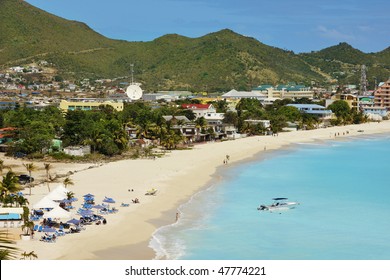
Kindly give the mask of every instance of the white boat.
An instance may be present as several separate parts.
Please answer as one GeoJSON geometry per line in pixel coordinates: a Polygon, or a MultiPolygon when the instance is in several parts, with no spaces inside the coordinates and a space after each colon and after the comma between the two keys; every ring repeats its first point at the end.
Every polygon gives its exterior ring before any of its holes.
{"type": "Polygon", "coordinates": [[[268,205],[260,205],[257,209],[261,211],[271,211],[269,212],[278,211],[284,211],[289,210],[295,208],[296,205],[300,205],[299,204],[298,202],[292,202],[288,201],[287,202],[288,198],[273,198],[274,202],[272,204],[268,205]]]}

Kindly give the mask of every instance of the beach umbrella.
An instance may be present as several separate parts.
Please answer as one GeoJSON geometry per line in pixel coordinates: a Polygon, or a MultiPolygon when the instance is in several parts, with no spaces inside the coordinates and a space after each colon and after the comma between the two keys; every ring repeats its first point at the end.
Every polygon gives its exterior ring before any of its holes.
{"type": "MultiPolygon", "coordinates": [[[[99,205],[94,205],[92,208],[99,210],[105,209],[106,207],[102,205],[101,205],[97,204],[99,205]]],[[[98,214],[98,211],[97,212],[98,214]]]]}
{"type": "Polygon", "coordinates": [[[94,214],[94,212],[90,210],[80,210],[78,214],[82,216],[90,216],[94,214]]]}
{"type": "MultiPolygon", "coordinates": [[[[111,204],[111,203],[115,203],[115,200],[113,198],[105,197],[105,200],[104,198],[103,202],[111,204]]],[[[106,207],[109,208],[109,207],[110,206],[106,207]]]]}
{"type": "Polygon", "coordinates": [[[105,200],[104,198],[103,202],[108,203],[115,203],[115,200],[113,198],[105,197],[105,200]]]}
{"type": "Polygon", "coordinates": [[[39,201],[35,204],[33,205],[33,209],[53,208],[58,207],[58,203],[55,202],[49,198],[45,196],[39,201]]]}
{"type": "Polygon", "coordinates": [[[44,227],[42,231],[46,233],[51,233],[56,232],[56,229],[49,227],[44,227]]]}
{"type": "Polygon", "coordinates": [[[69,218],[71,217],[71,213],[58,206],[52,209],[52,210],[48,212],[43,215],[43,218],[50,218],[54,219],[59,218],[69,218]]]}
{"type": "Polygon", "coordinates": [[[90,194],[85,195],[83,197],[85,202],[92,201],[94,201],[94,195],[90,194]]]}
{"type": "Polygon", "coordinates": [[[62,185],[58,185],[57,187],[50,192],[47,196],[49,198],[56,201],[58,200],[62,200],[67,198],[67,194],[68,190],[62,185]]]}
{"type": "Polygon", "coordinates": [[[92,204],[84,203],[82,206],[84,210],[87,210],[92,208],[94,206],[92,204]]]}
{"type": "Polygon", "coordinates": [[[80,220],[74,218],[66,222],[69,224],[71,224],[78,225],[80,222],[80,220]]]}

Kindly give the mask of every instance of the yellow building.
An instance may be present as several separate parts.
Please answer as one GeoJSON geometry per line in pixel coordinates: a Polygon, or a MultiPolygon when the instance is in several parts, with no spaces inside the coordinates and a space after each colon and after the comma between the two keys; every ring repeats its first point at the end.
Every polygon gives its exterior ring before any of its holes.
{"type": "Polygon", "coordinates": [[[95,110],[99,109],[99,106],[105,106],[107,105],[112,107],[117,111],[123,111],[124,106],[123,102],[107,101],[102,101],[104,102],[99,101],[86,99],[82,99],[82,100],[73,101],[61,100],[60,105],[60,109],[65,112],[69,111],[82,110],[86,111],[89,110],[95,110]]]}

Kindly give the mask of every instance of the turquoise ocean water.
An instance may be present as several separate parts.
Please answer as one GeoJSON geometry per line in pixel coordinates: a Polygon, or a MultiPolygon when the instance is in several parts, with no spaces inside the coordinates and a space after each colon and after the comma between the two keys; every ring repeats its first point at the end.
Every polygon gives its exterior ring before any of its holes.
{"type": "Polygon", "coordinates": [[[187,203],[180,208],[181,214],[179,222],[159,229],[155,234],[151,244],[159,256],[171,259],[195,259],[199,260],[220,259],[307,260],[369,260],[390,259],[390,135],[360,138],[351,138],[347,141],[331,141],[312,144],[298,144],[288,150],[272,152],[254,161],[223,168],[219,174],[222,179],[214,183],[207,189],[197,194],[187,203]],[[286,197],[293,201],[299,201],[300,205],[294,209],[280,213],[261,212],[256,209],[261,204],[270,204],[273,197],[286,197]]]}

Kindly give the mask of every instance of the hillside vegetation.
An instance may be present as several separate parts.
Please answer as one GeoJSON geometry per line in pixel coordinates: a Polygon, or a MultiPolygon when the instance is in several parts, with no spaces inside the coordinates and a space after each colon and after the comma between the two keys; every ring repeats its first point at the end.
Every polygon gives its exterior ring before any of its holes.
{"type": "Polygon", "coordinates": [[[200,91],[222,91],[231,89],[246,90],[263,83],[271,84],[293,82],[309,84],[313,82],[319,84],[329,83],[336,78],[345,83],[358,83],[361,65],[366,64],[369,70],[368,79],[376,77],[378,81],[386,79],[390,76],[390,48],[378,53],[366,54],[344,43],[321,51],[297,55],[292,52],[265,45],[253,38],[246,37],[226,29],[197,38],[190,38],[174,34],[166,35],[149,42],[129,42],[109,39],[95,32],[83,23],[67,20],[48,13],[20,0],[0,0],[0,69],[34,61],[45,60],[54,64],[64,78],[111,78],[130,75],[130,64],[134,64],[135,76],[136,80],[142,83],[144,88],[149,91],[174,89],[200,91]]]}

